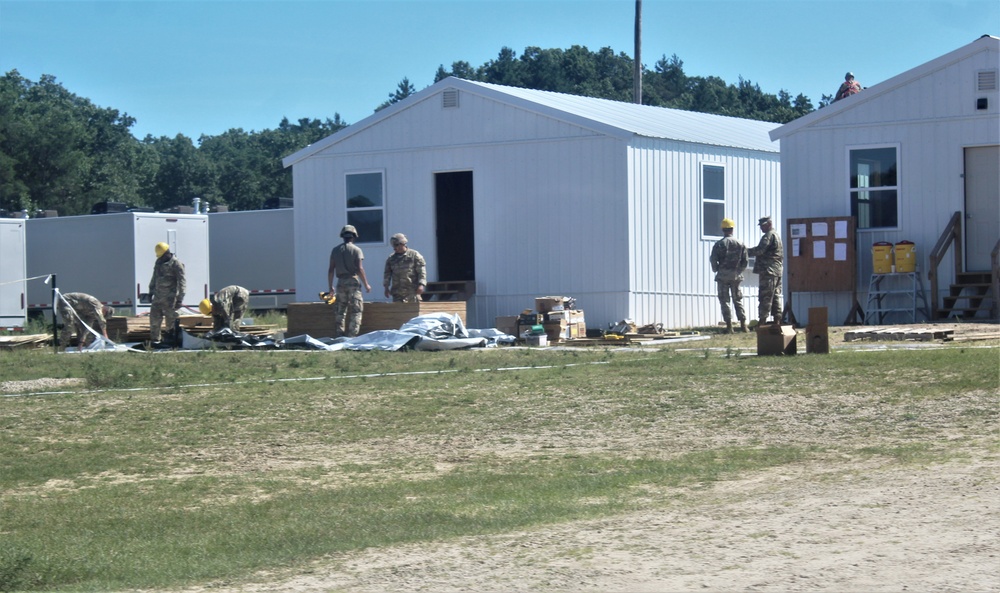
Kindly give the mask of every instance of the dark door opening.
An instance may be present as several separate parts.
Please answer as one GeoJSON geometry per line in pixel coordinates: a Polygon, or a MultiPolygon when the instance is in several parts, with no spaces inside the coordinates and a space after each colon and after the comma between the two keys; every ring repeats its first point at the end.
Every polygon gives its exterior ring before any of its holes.
{"type": "Polygon", "coordinates": [[[475,254],[473,204],[473,175],[471,171],[435,173],[438,274],[438,281],[475,281],[475,254]]]}

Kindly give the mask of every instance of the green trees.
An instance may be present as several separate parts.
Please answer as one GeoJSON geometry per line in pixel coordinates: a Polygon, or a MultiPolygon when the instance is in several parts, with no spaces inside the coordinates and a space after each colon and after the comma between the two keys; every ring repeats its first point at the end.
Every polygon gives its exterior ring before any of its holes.
{"type": "Polygon", "coordinates": [[[37,83],[29,81],[13,70],[0,79],[0,207],[10,211],[43,209],[55,209],[68,214],[90,212],[91,202],[134,195],[148,177],[150,170],[144,165],[142,149],[128,131],[135,119],[113,109],[97,107],[88,100],[70,93],[49,75],[43,75],[37,83]]]}
{"type": "MultiPolygon", "coordinates": [[[[520,56],[507,46],[501,49],[497,58],[475,68],[464,62],[454,62],[450,71],[439,65],[435,75],[435,82],[450,76],[476,81],[623,101],[632,101],[633,62],[631,57],[623,53],[615,54],[608,46],[593,53],[584,46],[573,46],[566,50],[540,48],[529,45],[520,56]]],[[[790,93],[783,89],[776,95],[763,92],[759,86],[741,77],[736,84],[728,84],[719,77],[692,77],[685,74],[682,60],[674,55],[658,59],[651,71],[643,68],[643,104],[784,123],[814,110],[810,100],[800,93],[792,102],[790,93]]]]}
{"type": "Polygon", "coordinates": [[[240,210],[260,208],[268,198],[292,196],[291,173],[283,168],[280,159],[347,126],[337,113],[332,120],[302,119],[293,124],[284,118],[276,129],[253,133],[236,128],[217,136],[201,136],[196,143],[184,135],[137,140],[130,131],[135,119],[114,109],[101,108],[65,89],[52,75],[43,75],[38,82],[29,81],[13,69],[0,79],[0,209],[13,211],[57,210],[60,215],[88,214],[95,203],[109,201],[162,210],[191,203],[192,198],[240,210]]]}

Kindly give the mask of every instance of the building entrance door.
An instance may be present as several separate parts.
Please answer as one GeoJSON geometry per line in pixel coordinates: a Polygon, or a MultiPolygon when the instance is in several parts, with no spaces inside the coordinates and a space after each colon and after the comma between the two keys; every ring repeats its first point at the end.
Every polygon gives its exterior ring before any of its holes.
{"type": "Polygon", "coordinates": [[[990,257],[992,249],[1000,236],[1000,146],[965,148],[965,189],[966,271],[988,271],[991,266],[990,257]]]}

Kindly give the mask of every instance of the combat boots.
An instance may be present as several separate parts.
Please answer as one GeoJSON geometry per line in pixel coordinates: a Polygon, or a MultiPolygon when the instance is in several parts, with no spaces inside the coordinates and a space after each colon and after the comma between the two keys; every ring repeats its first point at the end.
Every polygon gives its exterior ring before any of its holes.
{"type": "Polygon", "coordinates": [[[740,320],[740,328],[743,333],[748,333],[749,331],[747,324],[745,320],[740,320]]]}
{"type": "Polygon", "coordinates": [[[726,333],[731,334],[735,333],[734,332],[733,325],[731,321],[727,321],[726,324],[726,333]]]}

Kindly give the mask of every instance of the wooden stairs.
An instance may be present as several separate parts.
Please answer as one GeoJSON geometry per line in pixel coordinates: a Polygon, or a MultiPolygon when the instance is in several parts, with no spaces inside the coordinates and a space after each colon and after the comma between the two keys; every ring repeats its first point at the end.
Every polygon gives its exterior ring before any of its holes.
{"type": "Polygon", "coordinates": [[[950,285],[948,294],[943,296],[943,305],[937,309],[938,319],[956,318],[967,319],[978,317],[990,317],[994,305],[995,297],[991,290],[992,279],[991,272],[987,271],[979,272],[962,272],[957,274],[956,282],[950,285]]]}

